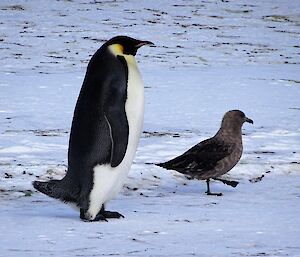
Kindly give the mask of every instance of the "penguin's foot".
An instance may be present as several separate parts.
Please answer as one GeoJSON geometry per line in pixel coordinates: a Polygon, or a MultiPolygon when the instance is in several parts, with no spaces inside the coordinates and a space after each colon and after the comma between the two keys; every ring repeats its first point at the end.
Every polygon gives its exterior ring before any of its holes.
{"type": "Polygon", "coordinates": [[[117,212],[113,212],[104,210],[105,211],[102,211],[99,213],[98,214],[96,217],[100,214],[104,216],[104,217],[108,219],[113,218],[119,219],[120,218],[125,218],[123,215],[117,212]]]}
{"type": "Polygon", "coordinates": [[[96,216],[93,220],[89,220],[93,222],[96,221],[104,221],[108,222],[108,219],[117,218],[115,219],[123,218],[125,217],[121,214],[117,212],[106,211],[101,210],[96,216]]]}
{"type": "Polygon", "coordinates": [[[94,221],[92,222],[97,221],[104,221],[108,222],[108,221],[105,216],[101,213],[98,213],[94,219],[90,221],[94,221]]]}
{"type": "Polygon", "coordinates": [[[99,212],[93,220],[91,216],[90,218],[89,215],[82,209],[80,209],[80,218],[84,221],[89,222],[100,221],[104,221],[108,222],[108,219],[116,218],[115,219],[123,218],[125,217],[121,214],[117,212],[105,211],[103,207],[99,212]]]}
{"type": "Polygon", "coordinates": [[[105,208],[104,204],[103,204],[101,209],[97,215],[98,216],[99,214],[103,216],[107,219],[115,218],[116,219],[123,218],[125,217],[121,214],[117,212],[106,211],[105,208]]]}
{"type": "Polygon", "coordinates": [[[80,209],[80,217],[83,221],[88,222],[100,221],[104,221],[108,222],[108,221],[105,216],[101,213],[99,212],[93,220],[90,214],[89,216],[83,209],[80,209]]]}
{"type": "Polygon", "coordinates": [[[117,212],[106,211],[101,210],[96,216],[94,220],[91,221],[103,221],[101,220],[108,222],[108,220],[106,219],[117,218],[115,219],[123,218],[125,217],[121,214],[117,212]]]}

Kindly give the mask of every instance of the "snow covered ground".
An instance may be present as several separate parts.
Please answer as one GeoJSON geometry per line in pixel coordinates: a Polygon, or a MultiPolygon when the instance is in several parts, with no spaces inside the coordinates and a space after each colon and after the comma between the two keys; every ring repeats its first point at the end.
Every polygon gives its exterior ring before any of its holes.
{"type": "Polygon", "coordinates": [[[300,256],[300,44],[300,5],[295,1],[196,1],[145,1],[15,1],[1,0],[0,5],[0,221],[0,256],[233,256],[300,256]],[[127,218],[108,222],[88,223],[80,221],[77,212],[67,206],[34,191],[30,182],[36,179],[61,178],[66,170],[68,139],[73,110],[90,56],[108,39],[119,33],[154,42],[155,48],[142,48],[137,56],[146,87],[145,92],[146,106],[144,131],[134,164],[123,192],[109,204],[110,209],[120,211],[127,218]],[[190,181],[175,173],[164,170],[151,164],[174,157],[200,141],[215,134],[225,111],[239,108],[254,120],[254,125],[244,124],[244,154],[239,164],[226,176],[241,181],[237,188],[231,188],[216,182],[212,184],[212,190],[225,193],[222,197],[205,196],[205,183],[201,181],[190,181]]]}

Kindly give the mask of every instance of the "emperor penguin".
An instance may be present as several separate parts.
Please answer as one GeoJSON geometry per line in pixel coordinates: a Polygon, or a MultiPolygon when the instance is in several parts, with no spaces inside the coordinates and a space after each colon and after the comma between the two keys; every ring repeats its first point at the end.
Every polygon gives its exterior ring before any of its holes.
{"type": "Polygon", "coordinates": [[[134,158],[142,130],[144,111],[144,86],[135,58],[138,49],[145,45],[154,45],[149,41],[143,41],[124,36],[118,36],[109,40],[98,49],[89,62],[81,90],[75,107],[69,141],[68,158],[68,168],[65,177],[61,180],[51,180],[46,182],[38,181],[33,182],[34,188],[47,195],[67,203],[74,203],[80,210],[80,218],[87,221],[96,221],[124,217],[121,213],[107,211],[105,207],[106,203],[116,196],[121,189],[128,174],[134,158]]]}

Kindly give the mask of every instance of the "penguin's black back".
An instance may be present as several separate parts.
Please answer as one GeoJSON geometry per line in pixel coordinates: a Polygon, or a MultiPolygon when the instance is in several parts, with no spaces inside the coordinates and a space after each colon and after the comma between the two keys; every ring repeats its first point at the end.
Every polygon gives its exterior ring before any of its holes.
{"type": "MultiPolygon", "coordinates": [[[[84,179],[91,180],[87,178],[85,172],[90,172],[98,164],[105,164],[110,162],[111,158],[112,146],[110,134],[110,129],[104,116],[106,103],[112,102],[118,106],[122,106],[123,117],[126,117],[125,110],[125,104],[127,96],[127,91],[128,69],[125,61],[121,57],[117,58],[110,52],[108,48],[104,45],[97,51],[91,59],[88,65],[84,81],[75,108],[70,135],[68,157],[68,174],[75,180],[82,184],[84,179]]],[[[128,123],[127,118],[125,122],[128,130],[128,123]]]]}
{"type": "Polygon", "coordinates": [[[51,197],[59,199],[66,202],[74,202],[81,207],[86,209],[88,201],[88,196],[93,186],[93,169],[96,165],[109,164],[113,167],[119,166],[125,155],[127,147],[129,131],[128,121],[126,116],[125,107],[127,96],[128,68],[124,57],[120,56],[116,56],[111,53],[106,43],[94,54],[89,63],[80,93],[75,107],[69,141],[68,160],[68,168],[66,176],[61,180],[51,180],[47,182],[34,181],[33,186],[39,191],[51,197]]]}

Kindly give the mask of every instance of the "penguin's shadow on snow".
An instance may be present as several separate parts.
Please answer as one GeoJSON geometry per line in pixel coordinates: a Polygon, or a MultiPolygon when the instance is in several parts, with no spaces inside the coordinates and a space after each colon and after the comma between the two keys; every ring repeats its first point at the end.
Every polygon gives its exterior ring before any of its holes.
{"type": "Polygon", "coordinates": [[[76,220],[80,221],[79,214],[79,209],[78,211],[64,204],[57,201],[35,200],[31,201],[31,203],[35,206],[31,209],[26,208],[22,210],[22,214],[20,211],[20,215],[24,215],[33,216],[37,218],[40,217],[41,219],[46,218],[64,219],[71,220],[76,220]]]}
{"type": "MultiPolygon", "coordinates": [[[[210,198],[214,199],[214,197],[212,196],[207,196],[205,193],[206,189],[205,182],[204,180],[200,180],[186,179],[185,181],[181,181],[179,184],[174,187],[169,187],[171,186],[164,185],[160,187],[161,191],[164,192],[165,196],[176,194],[174,195],[198,195],[200,199],[201,198],[206,198],[206,196],[209,200],[210,198]]],[[[236,189],[223,184],[222,182],[218,182],[214,181],[211,186],[215,189],[213,190],[218,190],[224,192],[224,193],[223,197],[230,194],[235,193],[236,189]]],[[[223,198],[221,197],[217,197],[221,199],[223,198]]]]}

